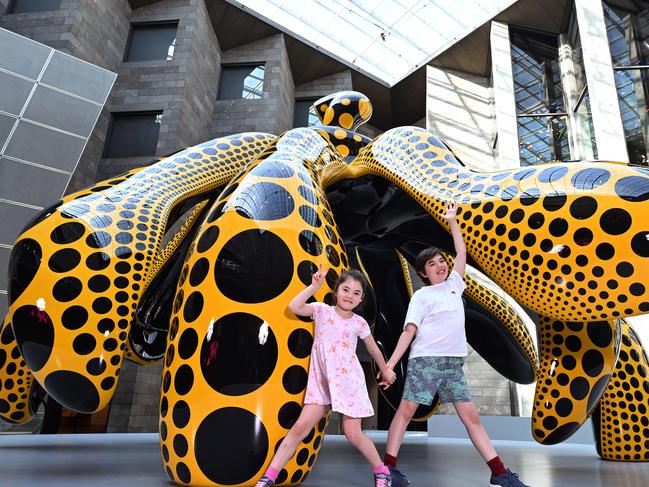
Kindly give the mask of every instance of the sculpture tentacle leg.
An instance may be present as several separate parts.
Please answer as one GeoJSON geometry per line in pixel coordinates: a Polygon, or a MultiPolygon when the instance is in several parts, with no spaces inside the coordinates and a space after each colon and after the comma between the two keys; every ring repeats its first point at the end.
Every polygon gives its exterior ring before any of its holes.
{"type": "MultiPolygon", "coordinates": [[[[319,264],[329,268],[325,285],[315,298],[327,300],[339,273],[348,266],[345,250],[317,175],[319,165],[330,158],[341,158],[316,132],[304,128],[288,132],[229,184],[210,210],[189,251],[176,294],[163,375],[160,423],[161,445],[166,473],[176,482],[188,485],[253,485],[271,460],[277,445],[299,416],[305,392],[314,325],[310,319],[298,320],[287,308],[287,303],[311,281],[311,276],[319,264]]],[[[317,456],[326,422],[324,418],[300,446],[281,472],[277,483],[294,485],[305,480],[317,456]]]]}
{"type": "Polygon", "coordinates": [[[73,410],[90,413],[106,407],[115,389],[131,321],[143,289],[152,277],[153,264],[161,246],[169,216],[177,205],[194,196],[209,192],[227,183],[251,160],[266,149],[273,138],[267,134],[243,134],[214,140],[186,150],[139,171],[65,198],[61,204],[46,212],[29,225],[18,238],[10,259],[9,303],[13,330],[24,359],[37,380],[57,402],[73,410]]]}
{"type": "Polygon", "coordinates": [[[24,423],[32,419],[33,415],[30,405],[30,395],[34,378],[21,355],[12,330],[8,315],[0,328],[0,419],[12,423],[24,423]]]}
{"type": "Polygon", "coordinates": [[[538,376],[532,418],[532,433],[537,442],[544,444],[556,444],[568,438],[586,421],[607,387],[614,369],[621,340],[619,320],[608,322],[564,322],[541,316],[539,325],[540,347],[540,368],[538,376]]]}
{"type": "Polygon", "coordinates": [[[619,356],[612,378],[593,413],[592,417],[598,454],[604,459],[618,461],[649,461],[649,361],[641,342],[629,324],[621,319],[622,339],[619,356]]]}

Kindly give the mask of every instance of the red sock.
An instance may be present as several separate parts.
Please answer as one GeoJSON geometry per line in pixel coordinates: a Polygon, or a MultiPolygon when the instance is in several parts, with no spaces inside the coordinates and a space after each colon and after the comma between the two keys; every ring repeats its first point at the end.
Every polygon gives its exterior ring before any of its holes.
{"type": "Polygon", "coordinates": [[[396,456],[388,455],[390,454],[386,453],[385,454],[383,458],[383,461],[385,465],[393,468],[396,468],[398,459],[396,456]]]}
{"type": "Polygon", "coordinates": [[[494,458],[487,462],[487,464],[491,470],[491,471],[494,476],[498,476],[506,474],[506,470],[504,465],[498,455],[494,458]]]}

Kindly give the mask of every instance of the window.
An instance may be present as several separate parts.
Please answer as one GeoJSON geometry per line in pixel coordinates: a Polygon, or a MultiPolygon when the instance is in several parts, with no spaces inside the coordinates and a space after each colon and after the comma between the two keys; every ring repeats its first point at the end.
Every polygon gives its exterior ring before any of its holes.
{"type": "Polygon", "coordinates": [[[518,125],[520,159],[522,166],[549,162],[553,160],[568,160],[570,156],[567,114],[564,109],[563,94],[558,56],[558,41],[557,36],[510,27],[513,76],[518,125]]]}
{"type": "Polygon", "coordinates": [[[104,158],[118,158],[144,156],[151,156],[155,155],[156,151],[162,112],[158,111],[156,112],[140,113],[113,113],[111,122],[104,151],[104,158]]]}
{"type": "Polygon", "coordinates": [[[319,98],[312,98],[308,99],[296,99],[294,106],[294,127],[302,127],[321,126],[322,124],[315,111],[312,104],[319,98]]]}
{"type": "Polygon", "coordinates": [[[145,24],[133,24],[131,30],[124,61],[129,62],[159,60],[172,60],[176,43],[176,37],[178,22],[175,22],[145,24]]]}
{"type": "Polygon", "coordinates": [[[264,64],[257,64],[253,65],[226,65],[222,66],[219,94],[219,100],[248,99],[262,99],[265,68],[264,64]]]}
{"type": "Polygon", "coordinates": [[[630,163],[648,165],[649,139],[649,118],[646,113],[649,108],[649,6],[639,1],[637,8],[627,10],[612,6],[613,2],[603,2],[604,14],[609,44],[613,65],[618,99],[630,163]]]}
{"type": "Polygon", "coordinates": [[[8,13],[26,13],[58,10],[60,8],[61,0],[14,0],[9,9],[8,8],[8,13]]]}
{"type": "Polygon", "coordinates": [[[576,132],[578,146],[576,158],[581,159],[597,159],[598,155],[594,132],[590,99],[583,58],[583,51],[578,24],[577,24],[575,11],[573,6],[571,27],[569,33],[570,45],[572,48],[572,57],[574,72],[574,78],[576,91],[573,96],[577,96],[570,104],[573,114],[573,122],[576,126],[572,127],[576,132]]]}

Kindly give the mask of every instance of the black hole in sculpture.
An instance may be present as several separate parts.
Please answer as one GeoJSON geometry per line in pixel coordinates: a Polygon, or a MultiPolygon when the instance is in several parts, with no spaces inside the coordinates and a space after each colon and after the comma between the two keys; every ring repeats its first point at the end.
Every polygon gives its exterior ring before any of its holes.
{"type": "Polygon", "coordinates": [[[227,485],[240,484],[251,480],[261,467],[267,456],[269,445],[267,430],[259,418],[247,410],[236,407],[225,407],[217,410],[208,415],[201,423],[196,432],[194,447],[194,452],[198,466],[204,475],[215,483],[227,485]],[[225,437],[229,441],[222,441],[225,437]],[[213,460],[219,458],[218,462],[213,460]]]}
{"type": "Polygon", "coordinates": [[[95,411],[99,404],[99,395],[95,387],[89,379],[73,371],[61,370],[53,372],[46,376],[44,386],[50,396],[65,407],[84,413],[90,413],[95,411]]]}
{"type": "Polygon", "coordinates": [[[26,305],[19,308],[13,313],[12,320],[16,341],[19,345],[26,363],[32,371],[37,372],[45,365],[50,356],[54,341],[54,327],[50,317],[45,310],[41,311],[38,307],[31,305],[26,305]]]}
{"type": "Polygon", "coordinates": [[[267,301],[281,294],[289,284],[293,276],[294,269],[292,255],[290,250],[281,238],[269,231],[259,230],[246,230],[232,237],[224,246],[218,256],[214,271],[214,277],[218,288],[227,297],[235,301],[245,303],[258,303],[267,301]]]}
{"type": "Polygon", "coordinates": [[[11,253],[8,272],[9,279],[8,288],[8,301],[10,306],[20,296],[33,280],[39,268],[42,257],[42,250],[39,244],[35,240],[29,239],[23,239],[16,243],[11,253]]]}
{"type": "Polygon", "coordinates": [[[295,205],[293,198],[288,191],[281,186],[277,184],[269,182],[260,182],[245,188],[229,201],[229,207],[235,208],[238,213],[243,216],[250,219],[266,221],[271,220],[278,220],[287,217],[293,212],[295,205]]]}
{"type": "Polygon", "coordinates": [[[278,355],[277,343],[273,332],[264,321],[253,315],[245,313],[233,313],[220,318],[210,328],[202,343],[200,355],[201,370],[206,381],[214,390],[225,395],[238,396],[247,394],[259,388],[268,380],[275,368],[278,355]]]}

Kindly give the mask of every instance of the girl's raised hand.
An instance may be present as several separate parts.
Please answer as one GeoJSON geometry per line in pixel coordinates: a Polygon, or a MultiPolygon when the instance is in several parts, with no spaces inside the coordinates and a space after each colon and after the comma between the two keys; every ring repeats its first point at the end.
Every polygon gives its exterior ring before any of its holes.
{"type": "Polygon", "coordinates": [[[326,268],[323,273],[323,269],[322,264],[320,264],[318,270],[313,274],[312,278],[312,282],[311,286],[315,288],[317,290],[321,288],[324,282],[327,272],[328,272],[328,268],[326,268]]]}
{"type": "Polygon", "coordinates": [[[451,201],[450,201],[446,203],[446,211],[444,215],[443,216],[444,219],[450,222],[456,219],[457,213],[458,208],[455,202],[451,201]]]}

